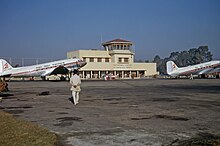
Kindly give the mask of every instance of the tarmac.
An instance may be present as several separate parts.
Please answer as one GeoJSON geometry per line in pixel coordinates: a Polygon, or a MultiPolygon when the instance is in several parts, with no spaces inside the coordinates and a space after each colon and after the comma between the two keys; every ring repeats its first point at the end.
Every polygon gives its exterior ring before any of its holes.
{"type": "Polygon", "coordinates": [[[136,79],[132,80],[98,81],[82,81],[82,90],[80,96],[80,104],[74,105],[67,99],[71,96],[70,85],[67,81],[62,82],[40,81],[14,81],[8,82],[10,91],[4,93],[4,97],[0,103],[0,109],[12,114],[18,118],[32,122],[46,128],[55,133],[59,136],[59,145],[66,146],[120,146],[124,145],[129,146],[144,146],[148,145],[152,146],[171,145],[175,145],[179,141],[189,139],[196,135],[203,133],[215,135],[220,135],[220,79],[197,79],[193,80],[183,79],[136,79]]]}

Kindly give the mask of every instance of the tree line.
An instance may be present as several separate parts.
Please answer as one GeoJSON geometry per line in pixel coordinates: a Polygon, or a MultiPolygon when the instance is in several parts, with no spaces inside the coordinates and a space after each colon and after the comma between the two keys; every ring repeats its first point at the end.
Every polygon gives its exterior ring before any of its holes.
{"type": "Polygon", "coordinates": [[[162,59],[161,59],[159,55],[156,55],[154,58],[153,62],[157,64],[157,71],[159,71],[161,75],[162,74],[167,74],[166,71],[166,62],[171,60],[175,62],[178,67],[183,67],[185,66],[198,64],[204,62],[211,61],[213,56],[209,50],[208,46],[199,46],[198,48],[194,48],[190,49],[187,51],[176,52],[172,52],[169,57],[162,59]]]}

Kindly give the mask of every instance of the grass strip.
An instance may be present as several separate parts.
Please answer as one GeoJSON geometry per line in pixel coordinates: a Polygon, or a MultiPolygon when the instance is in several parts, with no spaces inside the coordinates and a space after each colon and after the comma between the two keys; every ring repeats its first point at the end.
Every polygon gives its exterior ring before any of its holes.
{"type": "Polygon", "coordinates": [[[0,110],[0,145],[7,146],[53,146],[57,145],[57,139],[56,135],[50,132],[46,129],[40,127],[30,122],[25,121],[14,118],[13,116],[0,110]]]}

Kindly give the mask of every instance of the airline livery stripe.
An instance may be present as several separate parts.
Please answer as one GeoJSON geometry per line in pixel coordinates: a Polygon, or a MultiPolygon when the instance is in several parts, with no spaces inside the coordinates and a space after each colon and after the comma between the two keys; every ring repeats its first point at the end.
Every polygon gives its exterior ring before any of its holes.
{"type": "Polygon", "coordinates": [[[200,71],[207,68],[213,68],[219,66],[217,65],[210,65],[212,66],[207,66],[200,68],[190,70],[180,73],[181,74],[192,73],[193,72],[200,71]]]}
{"type": "Polygon", "coordinates": [[[78,63],[79,62],[75,62],[73,63],[69,63],[62,65],[49,67],[38,69],[32,71],[28,71],[17,73],[11,75],[14,76],[22,74],[29,74],[34,72],[43,71],[45,70],[55,68],[53,69],[63,66],[67,68],[72,66],[78,63]]]}

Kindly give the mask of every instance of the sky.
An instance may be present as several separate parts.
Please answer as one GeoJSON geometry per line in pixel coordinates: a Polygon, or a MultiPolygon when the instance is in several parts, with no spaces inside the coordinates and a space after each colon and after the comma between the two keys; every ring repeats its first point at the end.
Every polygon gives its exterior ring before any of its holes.
{"type": "Polygon", "coordinates": [[[214,59],[220,59],[220,0],[0,0],[0,57],[25,58],[66,58],[66,53],[73,50],[86,49],[103,49],[101,43],[118,38],[134,42],[135,54],[136,60],[152,60],[157,54],[162,58],[170,56],[170,52],[188,50],[191,48],[197,48],[203,45],[208,45],[214,59]]]}

